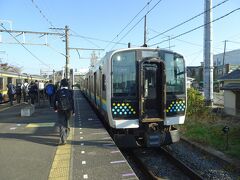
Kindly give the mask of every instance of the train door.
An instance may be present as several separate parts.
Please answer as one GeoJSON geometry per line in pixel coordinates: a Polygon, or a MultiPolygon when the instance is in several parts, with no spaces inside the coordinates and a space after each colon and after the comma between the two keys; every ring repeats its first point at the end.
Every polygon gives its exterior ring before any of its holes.
{"type": "Polygon", "coordinates": [[[140,100],[140,109],[142,122],[156,122],[161,121],[165,118],[165,114],[164,109],[166,96],[165,93],[165,71],[164,62],[157,58],[145,58],[140,64],[140,70],[141,68],[140,77],[141,77],[140,82],[140,93],[139,93],[141,97],[140,100]]]}

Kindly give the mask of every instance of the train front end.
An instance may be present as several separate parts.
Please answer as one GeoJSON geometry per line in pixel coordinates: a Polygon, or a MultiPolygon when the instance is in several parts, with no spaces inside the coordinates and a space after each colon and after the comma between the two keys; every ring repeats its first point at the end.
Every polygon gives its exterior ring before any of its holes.
{"type": "Polygon", "coordinates": [[[149,147],[158,147],[176,142],[179,140],[179,132],[174,126],[179,124],[183,124],[185,119],[186,103],[186,81],[184,60],[181,55],[169,51],[165,51],[157,49],[141,48],[137,48],[133,49],[128,49],[115,52],[111,58],[111,110],[109,116],[111,120],[114,133],[114,138],[119,146],[126,147],[134,147],[138,146],[149,147]]]}

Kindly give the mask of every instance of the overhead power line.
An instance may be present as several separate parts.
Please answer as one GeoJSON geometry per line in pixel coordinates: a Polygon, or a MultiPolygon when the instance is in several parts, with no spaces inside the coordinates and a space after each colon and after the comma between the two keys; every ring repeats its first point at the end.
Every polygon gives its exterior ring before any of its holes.
{"type": "Polygon", "coordinates": [[[131,24],[142,11],[148,6],[150,5],[148,4],[150,4],[152,0],[148,1],[146,5],[134,16],[130,22],[126,25],[125,26],[111,41],[106,45],[104,49],[106,49],[111,43],[115,43],[113,41],[118,37],[119,37],[120,34],[131,24]]]}
{"type": "Polygon", "coordinates": [[[173,27],[166,30],[154,36],[147,41],[149,41],[158,37],[161,35],[162,35],[174,29],[176,29],[176,28],[181,26],[193,20],[207,12],[213,9],[214,9],[219,6],[227,2],[228,1],[230,0],[225,0],[220,3],[214,6],[210,9],[201,13],[198,14],[187,20],[182,22],[175,26],[173,26],[173,27]]]}
{"type": "Polygon", "coordinates": [[[77,35],[77,36],[82,38],[89,42],[91,44],[95,46],[96,47],[100,48],[100,46],[99,46],[91,41],[90,42],[89,38],[84,37],[86,36],[81,36],[76,32],[74,30],[70,29],[73,33],[77,35]]]}
{"type": "Polygon", "coordinates": [[[36,59],[41,63],[47,67],[50,68],[50,66],[45,63],[39,58],[34,54],[26,47],[14,36],[11,34],[11,31],[8,31],[1,23],[2,28],[6,30],[5,31],[9,34],[11,35],[9,36],[12,36],[23,48],[27,51],[36,59]]]}
{"type": "MultiPolygon", "coordinates": [[[[184,35],[192,32],[196,30],[201,28],[210,23],[212,23],[224,18],[237,11],[240,10],[240,8],[237,8],[228,13],[216,19],[215,19],[212,21],[208,23],[206,23],[190,30],[180,34],[176,36],[170,38],[170,40],[171,40],[175,39],[184,35]]],[[[150,47],[153,46],[163,43],[169,41],[167,40],[163,40],[163,41],[150,45],[150,47]]]]}
{"type": "Polygon", "coordinates": [[[127,43],[119,43],[107,40],[100,39],[92,37],[85,36],[79,35],[78,36],[75,32],[75,34],[70,34],[70,36],[83,38],[88,39],[89,39],[102,42],[109,43],[121,44],[122,45],[127,45],[127,43]]]}
{"type": "MultiPolygon", "coordinates": [[[[118,43],[124,38],[138,25],[145,17],[147,15],[159,4],[162,0],[160,0],[149,10],[148,10],[146,14],[135,24],[134,25],[122,38],[118,41],[118,43]]],[[[111,48],[113,49],[116,45],[116,44],[111,48]]]]}
{"type": "Polygon", "coordinates": [[[53,23],[46,17],[48,16],[45,16],[45,14],[43,12],[35,2],[36,1],[32,0],[31,1],[35,7],[39,12],[43,18],[45,20],[49,23],[51,27],[54,27],[53,23]]]}

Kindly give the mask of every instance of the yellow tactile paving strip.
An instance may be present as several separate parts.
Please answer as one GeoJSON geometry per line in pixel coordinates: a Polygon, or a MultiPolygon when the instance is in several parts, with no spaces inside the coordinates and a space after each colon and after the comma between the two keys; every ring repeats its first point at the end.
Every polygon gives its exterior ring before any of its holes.
{"type": "Polygon", "coordinates": [[[55,123],[30,123],[25,127],[30,128],[43,127],[51,127],[55,126],[55,123]]]}
{"type": "Polygon", "coordinates": [[[69,136],[67,140],[67,144],[65,145],[58,146],[53,162],[48,179],[51,180],[68,180],[70,176],[70,172],[71,154],[71,143],[73,136],[73,129],[75,128],[70,128],[70,132],[69,136]]]}

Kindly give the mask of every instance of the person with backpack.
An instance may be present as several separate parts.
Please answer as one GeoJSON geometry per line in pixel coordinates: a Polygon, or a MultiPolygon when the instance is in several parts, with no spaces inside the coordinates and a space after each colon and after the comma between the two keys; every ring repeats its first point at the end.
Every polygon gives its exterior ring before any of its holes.
{"type": "Polygon", "coordinates": [[[17,84],[16,89],[16,93],[17,103],[20,103],[22,94],[21,84],[17,84]]]}
{"type": "Polygon", "coordinates": [[[58,112],[58,119],[60,134],[60,140],[59,145],[63,145],[66,144],[67,137],[70,131],[69,125],[68,125],[72,115],[74,116],[74,105],[73,92],[70,88],[69,90],[69,85],[67,79],[62,79],[60,85],[60,89],[58,89],[55,95],[54,106],[55,113],[56,112],[58,112]]]}
{"type": "Polygon", "coordinates": [[[24,102],[27,102],[27,97],[29,84],[28,83],[26,79],[25,81],[22,85],[21,87],[23,95],[23,98],[24,102]]]}
{"type": "Polygon", "coordinates": [[[53,107],[54,96],[56,91],[55,87],[52,83],[52,80],[50,80],[48,84],[47,84],[45,88],[45,92],[47,95],[49,99],[50,108],[51,107],[53,107]]]}
{"type": "Polygon", "coordinates": [[[37,84],[32,81],[29,86],[28,90],[28,94],[29,94],[31,100],[31,104],[35,104],[34,103],[39,101],[37,101],[38,95],[38,89],[37,84]]]}
{"type": "Polygon", "coordinates": [[[7,86],[8,90],[7,92],[9,99],[10,104],[12,107],[13,103],[14,95],[16,94],[16,90],[14,85],[10,82],[7,86]]]}

